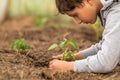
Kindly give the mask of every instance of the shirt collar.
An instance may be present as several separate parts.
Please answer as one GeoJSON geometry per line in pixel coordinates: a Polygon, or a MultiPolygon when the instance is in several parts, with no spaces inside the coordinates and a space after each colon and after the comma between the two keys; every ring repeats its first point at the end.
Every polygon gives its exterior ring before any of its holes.
{"type": "Polygon", "coordinates": [[[101,4],[102,2],[103,8],[100,10],[103,10],[107,8],[108,6],[112,4],[113,0],[100,0],[101,4]]]}

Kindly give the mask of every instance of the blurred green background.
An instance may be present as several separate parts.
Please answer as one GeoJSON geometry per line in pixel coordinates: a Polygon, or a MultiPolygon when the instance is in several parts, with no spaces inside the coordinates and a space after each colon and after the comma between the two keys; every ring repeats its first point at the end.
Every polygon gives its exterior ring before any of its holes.
{"type": "MultiPolygon", "coordinates": [[[[37,18],[34,21],[34,23],[38,25],[40,27],[44,26],[44,25],[48,20],[57,19],[55,20],[73,21],[73,19],[65,15],[58,14],[60,13],[58,12],[55,4],[55,0],[0,0],[0,23],[7,18],[7,19],[12,18],[18,17],[21,16],[34,16],[37,18]]],[[[100,22],[98,18],[96,23],[91,25],[92,24],[90,24],[93,28],[94,30],[95,28],[96,35],[96,39],[99,40],[99,37],[101,29],[100,27],[100,25],[101,27],[100,22]]],[[[66,24],[62,23],[63,24],[52,23],[53,26],[62,26],[60,27],[68,26],[66,24]]]]}
{"type": "Polygon", "coordinates": [[[52,16],[56,14],[57,12],[55,5],[55,0],[11,0],[9,3],[9,7],[10,5],[9,10],[9,16],[12,17],[22,15],[34,15],[39,16],[37,15],[48,16],[52,16]]]}

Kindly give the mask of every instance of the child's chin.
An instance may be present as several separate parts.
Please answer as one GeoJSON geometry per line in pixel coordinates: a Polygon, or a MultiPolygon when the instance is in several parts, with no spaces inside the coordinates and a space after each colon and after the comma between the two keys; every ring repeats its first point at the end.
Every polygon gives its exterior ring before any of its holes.
{"type": "Polygon", "coordinates": [[[97,21],[95,20],[93,21],[92,21],[89,23],[93,24],[97,21]]]}

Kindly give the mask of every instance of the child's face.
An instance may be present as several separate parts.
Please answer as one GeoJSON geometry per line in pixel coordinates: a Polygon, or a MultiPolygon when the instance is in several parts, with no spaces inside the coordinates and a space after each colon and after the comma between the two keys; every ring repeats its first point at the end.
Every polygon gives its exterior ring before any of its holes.
{"type": "Polygon", "coordinates": [[[82,7],[81,5],[76,7],[75,8],[74,10],[70,11],[66,11],[66,14],[74,18],[77,22],[77,23],[81,24],[79,23],[94,23],[96,21],[97,15],[97,9],[95,5],[94,6],[93,2],[90,2],[84,1],[82,7]]]}

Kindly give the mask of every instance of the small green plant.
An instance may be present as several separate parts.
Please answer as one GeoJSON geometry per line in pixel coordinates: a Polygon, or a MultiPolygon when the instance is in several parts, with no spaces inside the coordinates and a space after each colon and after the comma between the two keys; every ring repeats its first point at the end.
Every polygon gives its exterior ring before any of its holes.
{"type": "Polygon", "coordinates": [[[28,45],[24,38],[20,38],[20,39],[13,40],[11,44],[11,48],[14,49],[22,49],[20,50],[30,49],[29,43],[28,45]]]}
{"type": "Polygon", "coordinates": [[[39,16],[34,19],[34,24],[35,24],[40,28],[41,28],[45,25],[48,20],[48,18],[46,17],[39,16]]]}
{"type": "Polygon", "coordinates": [[[48,49],[49,50],[51,50],[57,47],[61,48],[63,52],[62,56],[62,60],[73,59],[75,58],[73,51],[70,50],[70,48],[71,46],[75,48],[76,49],[78,49],[78,47],[76,43],[72,40],[67,40],[69,39],[64,38],[64,40],[59,42],[59,43],[52,44],[48,49]]]}

